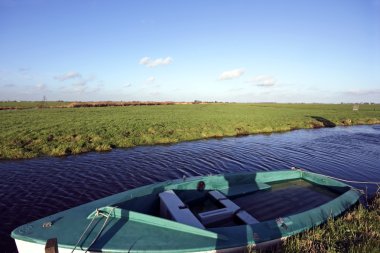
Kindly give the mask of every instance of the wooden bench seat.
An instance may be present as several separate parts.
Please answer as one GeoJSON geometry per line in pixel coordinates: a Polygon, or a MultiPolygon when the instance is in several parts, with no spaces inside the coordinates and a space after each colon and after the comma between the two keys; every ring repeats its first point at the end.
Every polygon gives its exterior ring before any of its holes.
{"type": "Polygon", "coordinates": [[[195,216],[186,206],[176,194],[173,190],[168,190],[159,194],[160,202],[160,216],[164,218],[170,219],[181,223],[200,228],[204,229],[205,228],[199,220],[195,216]]]}
{"type": "Polygon", "coordinates": [[[212,197],[225,207],[222,208],[201,213],[198,214],[203,225],[207,226],[208,225],[220,221],[227,219],[233,219],[234,214],[235,215],[246,224],[252,224],[259,223],[259,221],[244,210],[240,210],[239,206],[225,196],[225,195],[218,191],[210,191],[209,194],[212,197]]]}
{"type": "Polygon", "coordinates": [[[254,184],[246,184],[234,186],[231,186],[228,188],[218,190],[225,195],[229,197],[237,196],[239,195],[243,195],[255,192],[261,190],[267,190],[271,188],[271,186],[267,184],[263,183],[258,183],[254,184]]]}

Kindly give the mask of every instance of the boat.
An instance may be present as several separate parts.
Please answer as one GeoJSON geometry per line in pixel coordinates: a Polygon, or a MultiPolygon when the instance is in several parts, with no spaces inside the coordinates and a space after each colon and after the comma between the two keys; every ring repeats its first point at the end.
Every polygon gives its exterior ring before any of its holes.
{"type": "Polygon", "coordinates": [[[19,253],[43,252],[48,247],[53,246],[60,253],[79,252],[236,252],[265,247],[325,222],[330,218],[338,216],[355,204],[361,195],[357,190],[342,182],[326,176],[302,170],[284,170],[265,172],[251,172],[201,176],[161,182],[133,189],[78,206],[18,227],[11,234],[16,243],[19,253]]]}

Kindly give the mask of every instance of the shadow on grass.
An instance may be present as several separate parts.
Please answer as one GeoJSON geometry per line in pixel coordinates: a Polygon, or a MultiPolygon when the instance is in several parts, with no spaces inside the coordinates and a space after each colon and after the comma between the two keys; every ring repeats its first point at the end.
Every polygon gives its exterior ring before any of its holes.
{"type": "Polygon", "coordinates": [[[317,116],[309,116],[312,118],[322,123],[324,127],[335,127],[336,125],[336,124],[329,120],[325,118],[317,116]]]}

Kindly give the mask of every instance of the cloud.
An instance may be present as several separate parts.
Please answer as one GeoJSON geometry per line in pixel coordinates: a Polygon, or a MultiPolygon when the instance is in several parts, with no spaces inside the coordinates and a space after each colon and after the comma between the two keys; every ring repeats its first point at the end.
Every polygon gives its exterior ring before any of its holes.
{"type": "Polygon", "coordinates": [[[4,84],[3,87],[10,88],[12,88],[16,86],[16,85],[12,83],[7,83],[9,84],[4,84]]]}
{"type": "Polygon", "coordinates": [[[88,92],[88,84],[91,80],[92,82],[92,78],[88,79],[83,79],[78,81],[74,83],[72,83],[71,88],[68,89],[71,90],[76,93],[83,94],[84,92],[88,92]]]}
{"type": "Polygon", "coordinates": [[[30,68],[26,68],[22,67],[17,70],[20,72],[27,72],[31,69],[30,68]]]}
{"type": "Polygon", "coordinates": [[[139,64],[142,65],[146,65],[148,67],[152,68],[156,67],[160,65],[168,65],[172,63],[173,61],[174,60],[170,57],[162,58],[152,59],[149,57],[144,57],[140,59],[139,64]]]}
{"type": "Polygon", "coordinates": [[[257,86],[264,87],[271,87],[275,85],[277,81],[274,77],[270,76],[262,75],[258,76],[257,76],[248,81],[248,83],[251,83],[257,86]]]}
{"type": "Polygon", "coordinates": [[[73,80],[72,84],[61,86],[60,89],[65,93],[73,93],[80,94],[89,93],[100,90],[100,87],[104,85],[103,84],[102,81],[98,81],[97,87],[94,88],[94,82],[97,81],[96,77],[93,75],[87,78],[85,78],[80,74],[76,72],[69,72],[62,76],[60,76],[66,78],[64,79],[58,79],[62,81],[69,79],[73,79],[77,78],[79,80],[73,80]]]}
{"type": "Polygon", "coordinates": [[[148,78],[147,78],[146,82],[148,83],[152,83],[156,81],[156,77],[152,76],[148,78]]]}
{"type": "Polygon", "coordinates": [[[151,92],[148,94],[154,97],[159,97],[163,94],[157,91],[153,92],[151,92]]]}
{"type": "Polygon", "coordinates": [[[23,78],[29,80],[33,80],[33,75],[30,71],[31,69],[29,68],[22,67],[18,68],[18,74],[23,78]]]}
{"type": "Polygon", "coordinates": [[[347,95],[359,96],[368,95],[380,95],[380,89],[353,89],[343,92],[343,93],[347,95]]]}
{"type": "Polygon", "coordinates": [[[79,87],[83,87],[87,85],[88,81],[89,80],[83,80],[79,81],[75,83],[71,84],[74,86],[79,87]]]}
{"type": "Polygon", "coordinates": [[[78,85],[74,84],[70,87],[66,88],[65,87],[63,91],[67,93],[77,93],[82,94],[89,88],[85,85],[78,85]]]}
{"type": "Polygon", "coordinates": [[[132,87],[132,83],[128,82],[123,85],[124,88],[128,88],[132,87]]]}
{"type": "Polygon", "coordinates": [[[231,70],[222,72],[219,78],[219,80],[228,80],[240,77],[241,76],[245,73],[245,70],[243,69],[233,69],[235,70],[231,70]]]}
{"type": "Polygon", "coordinates": [[[228,90],[230,91],[228,92],[237,92],[245,90],[242,88],[233,88],[228,90]]]}
{"type": "Polygon", "coordinates": [[[36,85],[35,88],[40,91],[45,90],[46,90],[47,86],[43,83],[40,83],[36,85]]]}
{"type": "Polygon", "coordinates": [[[69,71],[71,72],[68,72],[62,75],[55,76],[54,78],[60,81],[64,81],[70,79],[81,78],[81,74],[77,72],[73,71],[69,71]]]}

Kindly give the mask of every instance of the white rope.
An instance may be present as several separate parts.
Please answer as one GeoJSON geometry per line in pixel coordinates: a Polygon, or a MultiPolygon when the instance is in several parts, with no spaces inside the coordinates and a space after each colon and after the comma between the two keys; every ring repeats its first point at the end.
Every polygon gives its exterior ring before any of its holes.
{"type": "Polygon", "coordinates": [[[99,237],[106,225],[110,216],[111,216],[111,214],[115,208],[114,206],[110,212],[109,212],[107,216],[104,216],[105,215],[104,214],[100,212],[100,214],[107,218],[105,220],[105,221],[102,226],[98,233],[91,243],[90,244],[86,251],[84,252],[87,253],[88,251],[95,242],[99,237]]]}
{"type": "Polygon", "coordinates": [[[97,216],[101,215],[104,217],[106,217],[106,219],[97,235],[91,243],[87,250],[86,249],[85,253],[89,251],[88,250],[92,245],[98,238],[103,230],[112,212],[115,208],[114,206],[113,209],[109,212],[107,216],[100,210],[98,209],[96,209],[96,212],[93,217],[91,221],[88,225],[84,231],[81,235],[75,246],[71,252],[72,253],[75,251],[81,241],[83,237],[86,233],[97,216]]]}
{"type": "MultiPolygon", "coordinates": [[[[90,227],[93,222],[97,216],[98,215],[94,215],[91,221],[88,225],[84,231],[81,235],[75,246],[71,252],[72,253],[74,252],[81,241],[83,237],[86,233],[87,231],[90,227]]],[[[98,214],[98,209],[96,209],[96,210],[98,214]]]]}

